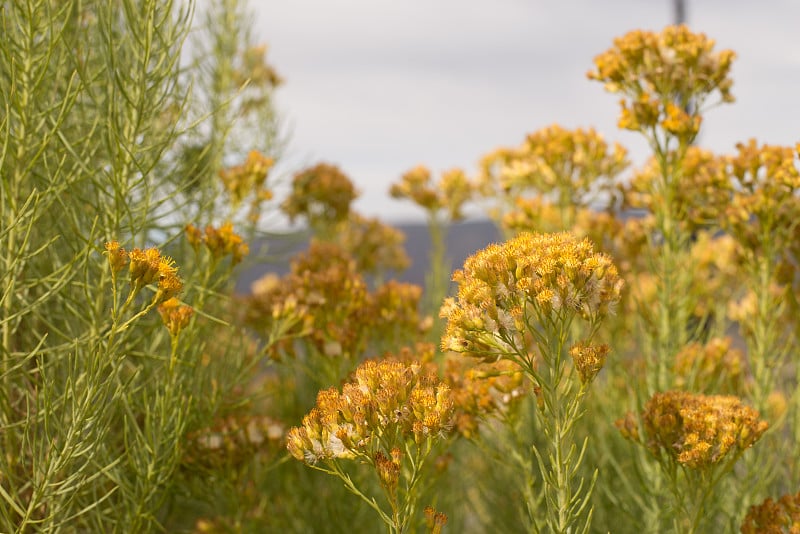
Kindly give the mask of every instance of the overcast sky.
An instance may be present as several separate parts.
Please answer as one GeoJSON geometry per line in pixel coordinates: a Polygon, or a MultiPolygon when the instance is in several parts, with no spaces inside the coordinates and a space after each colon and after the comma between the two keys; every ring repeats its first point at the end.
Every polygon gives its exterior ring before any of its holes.
{"type": "MultiPolygon", "coordinates": [[[[618,97],[604,92],[602,84],[585,79],[594,57],[611,46],[613,38],[637,28],[659,31],[674,19],[672,0],[254,0],[256,36],[269,44],[268,59],[287,82],[278,91],[277,104],[291,131],[287,168],[294,170],[321,161],[336,164],[353,179],[361,193],[355,209],[390,221],[421,220],[422,213],[408,202],[389,199],[388,186],[409,168],[421,163],[438,172],[458,165],[473,173],[480,156],[497,147],[518,145],[527,133],[556,122],[568,128],[595,127],[610,140],[619,140],[631,150],[634,160],[642,161],[646,155],[644,143],[636,134],[617,130],[618,97]]],[[[717,49],[732,48],[738,55],[733,69],[735,104],[717,107],[706,114],[699,144],[720,152],[730,152],[737,141],[755,137],[761,142],[794,145],[800,138],[800,0],[686,0],[689,26],[717,40],[717,49]]]]}

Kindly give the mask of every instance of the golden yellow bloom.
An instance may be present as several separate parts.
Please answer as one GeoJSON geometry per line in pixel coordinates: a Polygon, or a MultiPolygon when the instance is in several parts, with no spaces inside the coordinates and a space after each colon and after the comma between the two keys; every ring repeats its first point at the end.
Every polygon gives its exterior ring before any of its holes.
{"type": "Polygon", "coordinates": [[[265,188],[265,182],[269,172],[274,164],[274,160],[261,154],[257,151],[250,151],[244,164],[230,167],[219,171],[219,176],[230,198],[234,208],[238,207],[248,195],[253,194],[255,199],[259,202],[271,198],[271,192],[265,188]]]}
{"type": "MultiPolygon", "coordinates": [[[[664,393],[657,393],[647,402],[642,417],[644,445],[657,457],[667,459],[693,469],[706,469],[727,460],[735,460],[758,440],[768,428],[768,423],[759,419],[758,411],[742,404],[738,397],[715,395],[709,396],[678,391],[669,391],[664,393]]],[[[624,436],[640,441],[639,433],[630,429],[629,425],[633,420],[630,414],[624,423],[617,422],[617,426],[622,428],[624,436]]]]}
{"type": "Polygon", "coordinates": [[[165,301],[161,304],[157,308],[164,324],[172,336],[178,335],[181,330],[187,326],[195,310],[190,306],[180,304],[179,300],[173,297],[165,301]]]}
{"type": "Polygon", "coordinates": [[[587,384],[591,383],[604,365],[611,348],[607,344],[593,345],[580,342],[571,347],[569,352],[582,383],[587,384]]]}
{"type": "Polygon", "coordinates": [[[800,201],[797,194],[800,189],[800,173],[798,169],[796,153],[792,146],[759,145],[752,139],[746,144],[740,142],[737,146],[737,154],[731,158],[729,171],[733,184],[733,197],[726,211],[723,225],[745,250],[762,251],[767,239],[772,243],[774,251],[780,251],[791,244],[793,236],[792,230],[800,216],[800,201]]]}
{"type": "Polygon", "coordinates": [[[203,242],[203,235],[200,229],[191,224],[188,224],[185,229],[186,239],[196,252],[199,248],[199,247],[203,242]]]}
{"type": "Polygon", "coordinates": [[[375,455],[374,461],[381,485],[388,491],[390,495],[395,495],[399,481],[401,465],[402,452],[399,448],[394,447],[391,452],[391,456],[386,456],[382,451],[378,451],[375,455]]]}
{"type": "Polygon", "coordinates": [[[744,371],[745,365],[745,357],[741,350],[731,347],[732,340],[728,337],[723,338],[712,338],[705,345],[698,343],[693,343],[683,348],[676,354],[674,362],[675,385],[682,388],[687,386],[691,389],[707,392],[733,394],[740,395],[745,393],[744,371]]]}
{"type": "Polygon", "coordinates": [[[105,247],[106,253],[111,271],[114,276],[123,269],[128,263],[128,255],[124,248],[121,247],[118,241],[105,242],[105,247]]]}
{"type": "Polygon", "coordinates": [[[377,218],[366,218],[356,213],[351,212],[347,224],[342,227],[337,237],[337,243],[355,259],[357,268],[360,272],[375,274],[387,271],[404,271],[410,264],[410,260],[404,249],[405,236],[401,231],[383,223],[377,218]]]}
{"type": "Polygon", "coordinates": [[[205,232],[204,241],[208,249],[214,258],[221,258],[227,255],[231,255],[233,260],[234,265],[240,262],[249,251],[248,247],[243,241],[241,237],[233,231],[233,226],[231,222],[227,222],[217,229],[210,225],[206,227],[205,232]]]}
{"type": "Polygon", "coordinates": [[[628,166],[627,151],[620,144],[609,145],[600,134],[593,129],[580,129],[568,130],[554,124],[528,135],[525,141],[517,148],[499,150],[483,158],[482,194],[492,196],[499,193],[516,202],[525,202],[533,195],[544,209],[555,210],[549,203],[558,208],[558,212],[541,217],[547,220],[557,216],[556,228],[540,227],[536,230],[568,230],[576,209],[594,204],[608,194],[615,178],[628,166]]]}
{"type": "Polygon", "coordinates": [[[267,45],[262,44],[251,46],[242,51],[240,65],[233,73],[234,78],[234,82],[238,88],[243,87],[246,83],[257,87],[266,88],[271,88],[279,86],[283,81],[276,71],[266,60],[267,45]]]}
{"type": "Polygon", "coordinates": [[[346,220],[350,212],[350,204],[359,195],[351,181],[338,167],[322,163],[297,173],[293,179],[291,193],[280,207],[293,223],[298,216],[306,219],[312,228],[316,229],[333,225],[346,220]]]}
{"type": "Polygon", "coordinates": [[[623,95],[619,127],[639,131],[649,136],[653,127],[657,125],[680,140],[687,147],[697,134],[706,100],[716,92],[722,102],[732,102],[730,70],[735,54],[729,50],[714,52],[715,42],[701,33],[693,33],[685,26],[667,26],[661,33],[636,30],[614,40],[614,46],[594,59],[595,69],[586,74],[589,78],[603,82],[607,91],[623,95]]]}
{"type": "Polygon", "coordinates": [[[655,158],[651,158],[644,168],[635,173],[632,181],[623,189],[625,205],[637,209],[645,209],[653,213],[666,202],[665,195],[670,193],[675,211],[682,225],[689,231],[694,231],[700,228],[719,226],[731,199],[732,189],[727,167],[727,159],[695,146],[690,146],[686,150],[680,169],[672,178],[674,182],[669,192],[664,191],[659,163],[655,158]]]}
{"type": "Polygon", "coordinates": [[[741,534],[795,534],[800,533],[800,493],[784,495],[776,501],[768,497],[762,504],[751,506],[741,526],[741,534]]]}
{"type": "Polygon", "coordinates": [[[513,342],[516,347],[524,346],[523,338],[529,325],[548,325],[560,320],[568,321],[577,314],[592,324],[611,312],[619,300],[623,284],[609,256],[595,253],[589,240],[579,240],[567,233],[551,234],[532,234],[524,233],[500,245],[491,245],[466,259],[463,270],[455,271],[453,278],[459,285],[457,297],[446,299],[439,315],[448,321],[442,344],[442,350],[481,353],[490,358],[513,342]]]}
{"type": "Polygon", "coordinates": [[[424,510],[426,521],[426,527],[430,534],[440,534],[448,519],[446,514],[436,511],[432,506],[427,506],[424,510]]]}
{"type": "Polygon", "coordinates": [[[441,439],[452,427],[453,405],[449,388],[424,366],[389,360],[378,361],[367,360],[357,368],[351,381],[345,384],[340,392],[333,388],[318,393],[316,406],[304,417],[302,426],[290,429],[287,439],[289,452],[297,459],[313,464],[321,460],[362,457],[374,460],[378,451],[384,452],[382,457],[388,461],[387,451],[394,461],[396,455],[388,451],[412,441],[420,445],[441,439]]]}
{"type": "Polygon", "coordinates": [[[161,303],[170,299],[178,295],[183,288],[183,282],[175,273],[169,273],[159,277],[156,295],[154,298],[156,303],[161,303]]]}
{"type": "Polygon", "coordinates": [[[160,269],[167,266],[162,266],[162,259],[159,251],[154,248],[150,248],[143,250],[135,247],[129,254],[129,267],[131,282],[134,287],[141,287],[152,283],[156,281],[161,273],[160,269]]]}
{"type": "Polygon", "coordinates": [[[446,211],[449,221],[456,221],[463,218],[463,207],[473,196],[474,187],[469,180],[463,170],[455,168],[444,172],[437,184],[433,183],[431,171],[427,167],[420,165],[405,173],[397,183],[391,184],[390,195],[394,198],[405,198],[412,201],[434,216],[442,210],[446,211]]]}
{"type": "Polygon", "coordinates": [[[501,360],[489,363],[465,358],[448,358],[445,363],[445,381],[450,386],[455,409],[455,430],[467,439],[474,438],[479,434],[479,427],[481,422],[491,417],[504,415],[515,409],[526,396],[530,389],[530,384],[526,380],[523,372],[516,363],[506,360],[501,360]]]}

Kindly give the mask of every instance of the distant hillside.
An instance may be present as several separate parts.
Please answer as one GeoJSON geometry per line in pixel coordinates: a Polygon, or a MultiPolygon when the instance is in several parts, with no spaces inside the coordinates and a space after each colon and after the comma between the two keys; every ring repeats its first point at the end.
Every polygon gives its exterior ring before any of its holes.
{"type": "MultiPolygon", "coordinates": [[[[500,235],[493,223],[487,220],[464,222],[452,225],[449,230],[447,238],[448,258],[451,264],[451,269],[459,268],[467,257],[483,247],[500,239],[500,235]]],[[[236,288],[239,293],[248,293],[253,282],[265,274],[272,272],[278,275],[285,274],[288,270],[288,259],[293,253],[303,250],[307,247],[307,239],[299,236],[290,240],[276,238],[265,243],[270,255],[268,259],[243,271],[238,279],[236,288]]],[[[403,232],[406,236],[405,248],[412,261],[412,267],[394,277],[398,280],[423,285],[429,265],[430,238],[426,224],[401,224],[393,226],[403,232]]]]}

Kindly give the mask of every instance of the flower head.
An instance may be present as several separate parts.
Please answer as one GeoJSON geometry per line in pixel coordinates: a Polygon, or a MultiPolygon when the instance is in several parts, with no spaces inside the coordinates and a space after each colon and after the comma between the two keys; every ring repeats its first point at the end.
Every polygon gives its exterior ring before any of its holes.
{"type": "Polygon", "coordinates": [[[578,342],[570,348],[569,353],[573,360],[574,365],[583,384],[587,384],[591,383],[602,368],[610,351],[610,347],[606,344],[594,345],[583,342],[578,342]]]}
{"type": "MultiPolygon", "coordinates": [[[[707,469],[730,459],[734,460],[760,438],[768,427],[768,423],[760,419],[757,411],[742,404],[738,397],[715,395],[709,396],[679,391],[668,391],[663,393],[657,393],[648,401],[642,414],[643,444],[657,457],[664,458],[692,469],[707,469]]],[[[625,436],[640,441],[639,432],[629,429],[632,418],[628,416],[625,423],[618,422],[625,436]]]]}
{"type": "Polygon", "coordinates": [[[271,198],[272,194],[264,185],[269,172],[274,164],[274,160],[261,154],[257,151],[251,151],[243,164],[219,170],[219,176],[234,208],[238,207],[248,196],[252,194],[256,205],[262,201],[271,198]]]}
{"type": "Polygon", "coordinates": [[[603,82],[609,92],[623,94],[619,127],[648,133],[656,125],[679,139],[688,146],[697,134],[701,119],[701,112],[709,96],[718,92],[721,102],[732,102],[730,70],[735,54],[729,50],[714,52],[715,41],[700,33],[693,33],[685,25],[667,27],[659,33],[636,30],[614,40],[614,46],[594,59],[595,69],[588,73],[589,78],[603,82]]]}
{"type": "Polygon", "coordinates": [[[800,201],[797,194],[800,189],[800,170],[798,170],[796,152],[792,146],[759,145],[752,139],[747,143],[738,143],[737,154],[731,158],[729,171],[733,186],[733,196],[726,209],[723,225],[743,248],[749,250],[763,250],[765,237],[773,242],[775,250],[781,250],[790,245],[794,236],[793,231],[800,216],[800,201]]]}
{"type": "Polygon", "coordinates": [[[128,255],[124,248],[121,247],[118,241],[113,241],[105,243],[105,248],[112,274],[114,277],[127,265],[129,260],[128,255]]]}
{"type": "Polygon", "coordinates": [[[343,249],[352,255],[360,272],[375,274],[388,270],[395,271],[404,271],[410,264],[410,260],[403,246],[406,238],[402,231],[382,223],[378,218],[366,218],[356,213],[351,212],[347,224],[343,226],[338,236],[337,241],[343,249]]]}
{"type": "Polygon", "coordinates": [[[762,504],[751,506],[741,526],[741,534],[795,534],[800,531],[800,493],[784,495],[776,501],[768,497],[762,504]]]}
{"type": "Polygon", "coordinates": [[[502,244],[491,245],[466,259],[463,270],[455,271],[453,278],[459,285],[457,297],[446,300],[439,314],[448,321],[442,344],[443,350],[483,353],[489,357],[509,342],[522,346],[522,338],[531,322],[541,328],[579,316],[593,324],[612,311],[619,300],[623,283],[609,256],[594,252],[589,240],[579,240],[567,233],[551,234],[534,234],[524,233],[502,244]]]}
{"type": "Polygon", "coordinates": [[[346,220],[350,212],[350,205],[358,194],[351,180],[338,168],[332,165],[322,163],[297,173],[293,178],[291,194],[280,207],[293,223],[298,216],[307,219],[312,228],[320,228],[332,226],[346,220]]]}
{"type": "Polygon", "coordinates": [[[165,325],[172,336],[177,336],[181,330],[187,326],[194,313],[194,309],[190,306],[181,304],[179,300],[173,297],[160,304],[157,309],[165,325]]]}
{"type": "Polygon", "coordinates": [[[431,171],[427,167],[420,165],[406,172],[397,183],[391,184],[390,195],[394,198],[405,198],[411,200],[431,214],[435,216],[442,210],[446,211],[449,220],[456,221],[463,218],[463,205],[472,198],[474,188],[462,169],[455,168],[444,172],[437,184],[433,182],[431,171]]]}
{"type": "Polygon", "coordinates": [[[304,417],[302,426],[290,429],[287,440],[289,452],[297,459],[312,463],[329,459],[364,457],[384,462],[384,477],[389,484],[393,479],[392,471],[385,462],[395,462],[394,449],[410,443],[421,445],[438,440],[448,432],[452,426],[453,406],[449,388],[424,366],[391,360],[376,361],[368,359],[356,369],[352,379],[343,386],[341,392],[333,388],[318,393],[316,406],[304,417]],[[381,449],[381,445],[390,447],[388,451],[381,449]]]}

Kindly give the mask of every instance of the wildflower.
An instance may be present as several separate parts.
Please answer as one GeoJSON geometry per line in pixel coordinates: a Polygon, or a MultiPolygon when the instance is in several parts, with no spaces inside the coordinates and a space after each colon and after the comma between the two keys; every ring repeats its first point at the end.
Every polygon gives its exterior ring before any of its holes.
{"type": "Polygon", "coordinates": [[[688,345],[675,355],[674,370],[677,387],[683,387],[690,385],[696,390],[710,391],[733,394],[741,394],[745,392],[744,376],[743,376],[745,361],[743,352],[731,346],[732,338],[712,338],[706,344],[692,343],[688,345]]]}
{"type": "MultiPolygon", "coordinates": [[[[664,393],[657,393],[648,401],[642,414],[644,444],[652,454],[692,469],[700,470],[710,468],[725,461],[735,460],[758,440],[768,428],[768,424],[760,419],[757,411],[742,404],[739,398],[731,396],[693,394],[681,391],[669,391],[664,393]]],[[[639,441],[639,433],[629,430],[622,433],[627,437],[639,441]]],[[[618,427],[628,428],[628,423],[618,423],[618,427]]]]}
{"type": "Polygon", "coordinates": [[[187,240],[192,247],[197,253],[199,247],[203,242],[203,236],[202,232],[198,228],[191,224],[188,224],[185,228],[185,232],[187,240]]]}
{"type": "Polygon", "coordinates": [[[390,191],[390,195],[394,198],[408,198],[427,211],[435,212],[442,208],[443,204],[435,188],[431,183],[432,179],[430,170],[426,166],[419,165],[403,174],[399,183],[392,184],[390,191]]]}
{"type": "MultiPolygon", "coordinates": [[[[695,146],[690,146],[686,150],[680,165],[680,171],[674,175],[673,188],[669,191],[673,198],[675,212],[687,230],[694,231],[700,228],[718,226],[730,201],[732,189],[727,170],[727,159],[695,146]]],[[[659,162],[652,157],[643,169],[634,174],[633,180],[623,190],[625,205],[634,208],[656,212],[659,206],[665,203],[665,192],[661,183],[662,173],[659,162]]]]}
{"type": "Polygon", "coordinates": [[[427,506],[424,510],[426,521],[426,527],[430,534],[440,534],[444,525],[446,525],[448,519],[446,514],[436,511],[432,506],[427,506]]]}
{"type": "Polygon", "coordinates": [[[571,347],[569,352],[582,383],[585,384],[591,383],[604,365],[608,354],[610,352],[610,348],[607,344],[593,345],[583,342],[579,342],[571,347]]]}
{"type": "Polygon", "coordinates": [[[366,218],[356,213],[351,212],[348,220],[339,233],[336,242],[355,259],[357,270],[370,274],[377,274],[387,270],[396,271],[404,271],[410,264],[410,260],[403,247],[405,236],[401,231],[382,223],[376,218],[366,218]]]}
{"type": "Polygon", "coordinates": [[[377,288],[370,296],[371,314],[374,327],[373,335],[377,339],[381,339],[397,345],[408,340],[413,339],[426,332],[428,326],[419,313],[419,305],[422,294],[422,288],[417,285],[390,280],[377,288]]]}
{"type": "Polygon", "coordinates": [[[474,187],[470,182],[463,170],[456,168],[443,172],[438,184],[433,183],[431,171],[427,167],[420,165],[406,172],[397,183],[391,184],[390,195],[394,198],[404,198],[409,199],[429,213],[431,217],[436,217],[443,209],[447,214],[448,220],[453,221],[461,220],[463,216],[463,205],[472,198],[474,187]]]}
{"type": "Polygon", "coordinates": [[[332,165],[322,163],[297,173],[293,178],[292,191],[281,207],[292,223],[298,216],[306,219],[311,227],[317,230],[329,228],[347,219],[350,212],[350,205],[358,194],[351,180],[339,169],[332,165]]]}
{"type": "Polygon", "coordinates": [[[399,448],[394,447],[391,452],[391,456],[387,457],[383,452],[379,451],[375,454],[375,463],[381,485],[393,496],[395,493],[399,482],[402,453],[399,448]]]}
{"type": "Polygon", "coordinates": [[[737,143],[737,154],[731,158],[729,171],[733,186],[733,197],[726,209],[722,224],[745,250],[766,253],[764,247],[771,246],[773,251],[782,251],[792,242],[794,226],[800,215],[800,203],[797,194],[800,189],[800,171],[797,166],[795,150],[789,146],[759,145],[752,138],[747,144],[737,143]]]}
{"type": "Polygon", "coordinates": [[[105,244],[105,248],[112,274],[115,277],[128,263],[128,255],[124,248],[121,247],[118,241],[112,241],[105,244]]]}
{"type": "Polygon", "coordinates": [[[445,363],[445,381],[451,388],[455,411],[455,430],[467,439],[478,437],[480,423],[492,417],[503,417],[517,408],[528,392],[530,385],[525,379],[522,369],[511,361],[501,360],[494,362],[483,362],[462,358],[448,358],[445,363]]]}
{"type": "Polygon", "coordinates": [[[267,47],[264,43],[259,45],[251,46],[242,51],[241,56],[241,66],[233,72],[236,87],[242,87],[247,83],[252,84],[258,87],[267,87],[271,88],[276,87],[284,81],[281,78],[271,65],[268,64],[265,57],[267,51],[267,47]]]}
{"type": "Polygon", "coordinates": [[[683,146],[688,146],[697,135],[704,106],[710,95],[717,93],[722,102],[732,102],[730,70],[735,54],[729,50],[714,52],[715,41],[700,33],[693,33],[685,26],[667,26],[661,33],[636,30],[614,40],[614,46],[594,59],[595,69],[586,74],[589,78],[603,82],[607,91],[624,95],[621,102],[620,128],[635,130],[650,135],[652,128],[657,125],[681,141],[683,146]]]}
{"type": "Polygon", "coordinates": [[[248,195],[253,194],[256,205],[264,200],[269,200],[273,194],[264,186],[268,173],[274,164],[274,160],[261,154],[257,151],[250,151],[244,164],[230,167],[219,171],[219,176],[234,208],[238,207],[248,195]]]}
{"type": "Polygon", "coordinates": [[[129,267],[131,282],[132,285],[137,288],[150,284],[158,280],[160,274],[160,268],[169,268],[168,264],[162,263],[160,252],[154,248],[150,248],[143,250],[135,247],[129,254],[129,267]]]}
{"type": "Polygon", "coordinates": [[[459,285],[457,298],[446,300],[439,314],[448,321],[442,346],[443,350],[483,352],[489,356],[509,343],[521,346],[523,334],[531,322],[543,329],[557,320],[568,320],[577,314],[593,324],[612,311],[619,300],[623,283],[609,257],[594,252],[588,240],[579,240],[567,233],[553,234],[532,234],[524,233],[501,245],[491,245],[466,259],[463,270],[455,271],[453,278],[459,285]]]}
{"type": "MultiPolygon", "coordinates": [[[[256,328],[269,330],[276,323],[292,317],[303,319],[294,323],[288,334],[299,336],[316,353],[327,357],[352,359],[361,354],[374,323],[370,308],[370,298],[365,280],[356,270],[354,260],[334,244],[313,240],[308,251],[296,256],[290,264],[291,272],[279,280],[273,277],[266,278],[260,285],[259,291],[248,300],[246,310],[246,321],[256,328]]],[[[272,349],[293,358],[298,348],[295,343],[276,344],[272,349]]]]}
{"type": "Polygon", "coordinates": [[[190,306],[180,304],[179,300],[173,297],[166,300],[157,307],[158,311],[164,324],[167,328],[171,336],[177,336],[181,330],[187,326],[195,310],[190,306]]]}
{"type": "Polygon", "coordinates": [[[786,533],[793,534],[800,531],[800,493],[784,495],[776,501],[771,498],[767,499],[759,505],[754,505],[750,507],[741,527],[741,534],[781,534],[786,533]]]}
{"type": "Polygon", "coordinates": [[[214,258],[220,258],[228,255],[232,256],[234,264],[238,263],[247,253],[247,246],[239,235],[233,232],[233,226],[231,222],[227,222],[217,229],[210,225],[206,227],[205,232],[204,241],[208,249],[214,258]]]}
{"type": "Polygon", "coordinates": [[[170,299],[179,294],[183,287],[183,282],[173,271],[168,271],[159,277],[156,294],[153,300],[157,303],[161,303],[170,299]]]}
{"type": "MultiPolygon", "coordinates": [[[[396,447],[412,441],[420,445],[438,440],[448,432],[452,425],[453,406],[448,387],[417,363],[407,364],[395,361],[381,361],[367,360],[357,368],[351,381],[345,384],[340,392],[333,388],[318,393],[316,406],[304,417],[302,426],[290,429],[287,439],[287,448],[295,458],[312,464],[324,460],[355,458],[388,461],[390,455],[393,460],[397,455],[390,452],[396,447]],[[377,447],[384,444],[389,447],[380,458],[376,456],[377,447]]],[[[384,464],[384,478],[390,481],[390,470],[384,464]]]]}

